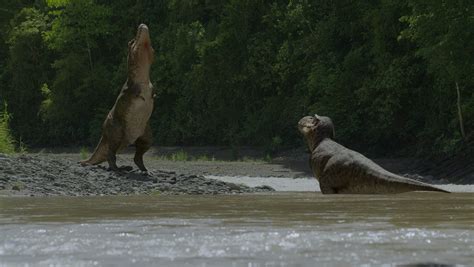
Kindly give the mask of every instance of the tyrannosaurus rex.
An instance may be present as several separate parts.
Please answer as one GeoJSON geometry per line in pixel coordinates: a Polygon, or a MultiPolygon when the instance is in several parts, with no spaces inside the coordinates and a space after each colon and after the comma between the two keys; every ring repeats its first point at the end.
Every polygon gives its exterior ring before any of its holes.
{"type": "Polygon", "coordinates": [[[322,194],[374,194],[399,193],[413,191],[428,191],[449,192],[418,181],[403,177],[389,172],[361,154],[345,147],[334,141],[334,126],[330,118],[316,115],[303,117],[298,124],[298,129],[304,136],[311,152],[310,163],[313,173],[319,182],[322,194]]]}
{"type": "Polygon", "coordinates": [[[96,165],[108,160],[110,170],[119,170],[116,164],[116,153],[129,145],[134,144],[136,148],[136,152],[133,160],[140,170],[147,171],[143,162],[143,155],[150,148],[152,141],[152,135],[149,120],[153,110],[154,102],[153,87],[149,77],[150,68],[154,58],[154,49],[152,48],[149,31],[147,25],[141,24],[138,28],[135,38],[130,41],[128,45],[128,77],[114,105],[108,114],[102,126],[102,136],[92,156],[87,160],[80,162],[84,165],[96,165]]]}

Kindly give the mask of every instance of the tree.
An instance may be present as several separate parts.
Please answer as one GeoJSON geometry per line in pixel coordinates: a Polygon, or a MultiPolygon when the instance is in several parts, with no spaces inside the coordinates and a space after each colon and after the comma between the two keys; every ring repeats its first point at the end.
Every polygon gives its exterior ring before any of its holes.
{"type": "MultiPolygon", "coordinates": [[[[427,60],[429,64],[429,71],[434,74],[437,80],[445,80],[456,93],[456,99],[451,106],[456,106],[460,132],[462,139],[466,138],[463,114],[463,100],[461,96],[468,93],[467,88],[474,86],[474,79],[471,77],[474,70],[474,31],[470,30],[474,28],[474,3],[471,1],[449,1],[445,0],[439,1],[410,1],[409,2],[413,12],[409,15],[402,17],[402,21],[408,23],[408,28],[401,33],[401,38],[407,38],[414,41],[418,44],[417,54],[427,60]]],[[[469,97],[473,97],[472,92],[469,97]]],[[[474,115],[472,113],[467,116],[474,115]]]]}
{"type": "Polygon", "coordinates": [[[40,10],[33,8],[24,8],[17,14],[11,22],[12,27],[8,35],[9,55],[7,65],[6,74],[9,78],[8,85],[4,93],[9,105],[12,118],[11,121],[11,126],[15,135],[22,139],[33,143],[39,141],[40,137],[41,120],[38,114],[40,105],[42,100],[41,89],[42,84],[46,82],[48,78],[50,69],[48,62],[49,54],[42,40],[42,35],[47,27],[47,18],[40,10]]]}
{"type": "Polygon", "coordinates": [[[65,143],[75,140],[83,142],[89,138],[92,130],[94,140],[100,132],[100,125],[107,111],[119,86],[113,87],[113,73],[118,68],[109,62],[107,57],[116,52],[109,49],[115,49],[115,43],[110,40],[116,30],[110,20],[111,12],[108,7],[97,4],[91,0],[86,1],[78,0],[63,0],[59,1],[48,1],[49,14],[52,18],[50,29],[44,33],[44,39],[49,48],[54,51],[57,57],[52,64],[55,74],[51,84],[47,85],[47,98],[44,103],[42,113],[48,127],[50,136],[54,142],[65,143]]]}

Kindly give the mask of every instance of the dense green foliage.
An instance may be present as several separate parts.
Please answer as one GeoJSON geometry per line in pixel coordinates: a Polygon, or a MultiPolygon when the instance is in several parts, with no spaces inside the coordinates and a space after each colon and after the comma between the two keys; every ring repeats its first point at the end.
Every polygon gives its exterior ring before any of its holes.
{"type": "Polygon", "coordinates": [[[151,79],[159,92],[152,120],[156,145],[264,145],[271,151],[283,146],[301,145],[302,141],[296,129],[296,122],[304,115],[316,113],[332,117],[336,125],[336,136],[340,142],[367,152],[385,153],[395,150],[402,153],[416,153],[444,154],[463,146],[459,116],[461,112],[467,139],[474,126],[474,1],[436,0],[317,1],[293,0],[282,1],[246,0],[206,1],[192,0],[78,0],[12,1],[1,0],[0,31],[0,97],[10,103],[12,133],[30,145],[68,145],[91,144],[97,142],[102,122],[126,78],[126,44],[134,35],[137,25],[142,22],[149,24],[156,56],[151,79]]]}

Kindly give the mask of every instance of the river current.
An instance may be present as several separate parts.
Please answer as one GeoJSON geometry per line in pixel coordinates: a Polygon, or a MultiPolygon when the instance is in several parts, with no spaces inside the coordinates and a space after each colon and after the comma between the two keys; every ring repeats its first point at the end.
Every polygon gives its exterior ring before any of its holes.
{"type": "Polygon", "coordinates": [[[474,266],[474,193],[454,193],[450,194],[418,192],[395,195],[342,195],[326,196],[316,192],[286,193],[278,192],[271,194],[209,196],[149,196],[14,198],[8,197],[0,198],[0,265],[88,266],[95,265],[129,266],[134,264],[156,266],[336,266],[358,265],[375,266],[429,263],[474,266]]]}

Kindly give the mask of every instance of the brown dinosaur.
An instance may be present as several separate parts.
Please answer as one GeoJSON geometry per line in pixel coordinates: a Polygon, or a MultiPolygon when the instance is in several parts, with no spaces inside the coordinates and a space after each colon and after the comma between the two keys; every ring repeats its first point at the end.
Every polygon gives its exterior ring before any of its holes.
{"type": "Polygon", "coordinates": [[[135,38],[128,43],[128,77],[114,105],[108,114],[102,126],[102,135],[93,155],[87,160],[81,162],[82,165],[94,165],[99,164],[107,160],[111,170],[118,170],[116,163],[116,153],[133,143],[137,149],[133,160],[140,170],[147,171],[143,163],[143,155],[150,148],[152,141],[152,135],[149,120],[153,110],[154,100],[153,88],[149,76],[150,68],[154,58],[154,49],[152,48],[149,31],[147,25],[141,24],[138,28],[135,38]]]}
{"type": "Polygon", "coordinates": [[[389,172],[361,154],[345,147],[339,144],[333,140],[335,135],[334,126],[330,118],[316,115],[303,117],[298,124],[298,129],[304,136],[311,152],[310,165],[316,178],[320,184],[322,194],[375,194],[398,193],[413,191],[426,191],[449,192],[418,181],[403,177],[389,172]]]}

